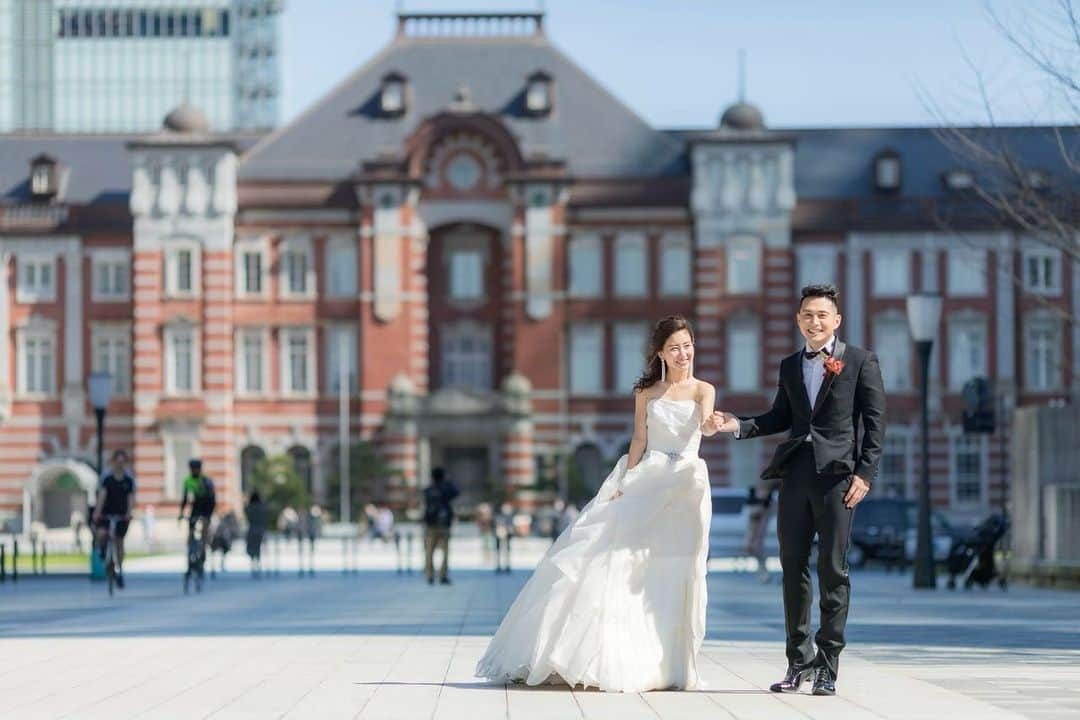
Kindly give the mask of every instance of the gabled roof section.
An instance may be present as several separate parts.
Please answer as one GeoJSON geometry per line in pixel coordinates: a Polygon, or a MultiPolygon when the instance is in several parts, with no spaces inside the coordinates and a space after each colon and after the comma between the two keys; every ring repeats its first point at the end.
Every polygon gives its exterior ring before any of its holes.
{"type": "Polygon", "coordinates": [[[506,124],[526,158],[542,156],[565,160],[572,177],[645,177],[685,172],[685,144],[650,126],[548,42],[542,33],[520,36],[410,36],[401,32],[387,47],[292,123],[265,138],[242,159],[240,180],[327,180],[348,178],[364,161],[401,152],[403,142],[424,120],[449,108],[457,90],[466,86],[478,110],[493,115],[506,124]],[[386,117],[377,112],[381,79],[393,71],[405,77],[409,85],[409,108],[401,117],[386,117]],[[551,76],[555,98],[552,113],[539,117],[530,116],[525,109],[524,95],[528,78],[539,70],[551,76]]]}

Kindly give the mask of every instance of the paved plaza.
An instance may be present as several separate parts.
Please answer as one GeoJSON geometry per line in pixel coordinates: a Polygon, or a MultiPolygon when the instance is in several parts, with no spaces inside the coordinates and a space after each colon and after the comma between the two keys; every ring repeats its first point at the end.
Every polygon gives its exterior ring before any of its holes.
{"type": "Polygon", "coordinates": [[[838,697],[778,696],[766,690],[783,672],[783,629],[778,584],[761,585],[752,574],[729,571],[738,564],[715,559],[710,574],[708,632],[703,659],[704,691],[620,695],[550,686],[535,688],[485,683],[472,677],[472,669],[543,545],[532,541],[521,546],[514,574],[501,576],[482,568],[480,550],[463,542],[453,586],[428,587],[418,574],[396,574],[388,550],[363,548],[365,569],[347,575],[330,569],[332,557],[321,557],[314,577],[302,576],[285,564],[279,576],[252,581],[234,559],[232,572],[209,582],[202,595],[182,595],[176,557],[149,559],[130,569],[129,587],[110,600],[101,584],[78,578],[27,578],[0,586],[0,717],[27,720],[38,718],[235,718],[626,718],[948,718],[1074,718],[1080,712],[1080,595],[1019,587],[1001,591],[913,593],[909,577],[869,570],[855,574],[848,651],[843,655],[838,697]]]}

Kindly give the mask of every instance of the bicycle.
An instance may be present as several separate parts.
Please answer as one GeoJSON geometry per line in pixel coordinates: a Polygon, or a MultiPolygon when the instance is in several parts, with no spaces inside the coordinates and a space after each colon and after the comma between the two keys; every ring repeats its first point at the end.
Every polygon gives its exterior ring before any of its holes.
{"type": "MultiPolygon", "coordinates": [[[[198,517],[195,522],[189,522],[189,532],[187,544],[187,568],[183,578],[184,590],[185,594],[189,594],[191,581],[194,580],[196,593],[201,593],[205,574],[204,569],[206,557],[201,532],[196,534],[195,529],[198,522],[198,517]]],[[[208,522],[209,518],[203,518],[202,522],[208,522]]]]}
{"type": "Polygon", "coordinates": [[[108,593],[111,597],[114,593],[114,588],[116,584],[116,531],[118,523],[125,516],[114,514],[109,514],[104,516],[108,522],[108,533],[105,542],[104,554],[103,558],[105,567],[107,582],[108,593]]]}

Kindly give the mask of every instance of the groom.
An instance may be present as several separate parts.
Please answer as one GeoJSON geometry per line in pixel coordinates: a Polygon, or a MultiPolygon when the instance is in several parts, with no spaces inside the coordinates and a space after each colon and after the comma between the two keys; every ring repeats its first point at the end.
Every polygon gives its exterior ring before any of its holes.
{"type": "Polygon", "coordinates": [[[794,692],[813,674],[813,695],[835,695],[839,655],[845,645],[844,632],[848,612],[850,585],[846,558],[854,508],[866,496],[877,470],[884,434],[885,397],[878,359],[872,352],[840,342],[834,334],[841,324],[836,287],[830,284],[803,287],[796,322],[806,342],[805,348],[785,358],[780,365],[778,389],[771,409],[760,416],[741,418],[718,410],[714,417],[719,429],[742,439],[788,432],[761,478],[782,478],[777,521],[783,581],[788,667],[784,680],[770,686],[773,692],[794,692]],[[815,533],[819,540],[817,571],[820,596],[821,626],[811,643],[810,620],[812,593],[809,559],[815,533]],[[856,442],[856,427],[861,418],[864,432],[861,443],[856,442]]]}

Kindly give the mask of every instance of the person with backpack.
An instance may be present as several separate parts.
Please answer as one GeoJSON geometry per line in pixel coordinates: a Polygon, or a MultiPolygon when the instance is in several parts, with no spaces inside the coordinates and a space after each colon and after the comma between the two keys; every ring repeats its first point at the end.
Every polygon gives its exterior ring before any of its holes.
{"type": "Polygon", "coordinates": [[[453,515],[452,502],[459,494],[458,489],[447,478],[442,467],[433,468],[431,475],[432,483],[424,491],[425,509],[424,513],[425,535],[425,573],[429,585],[434,584],[434,553],[437,548],[442,552],[439,580],[441,584],[451,584],[448,575],[448,546],[453,515]]]}

